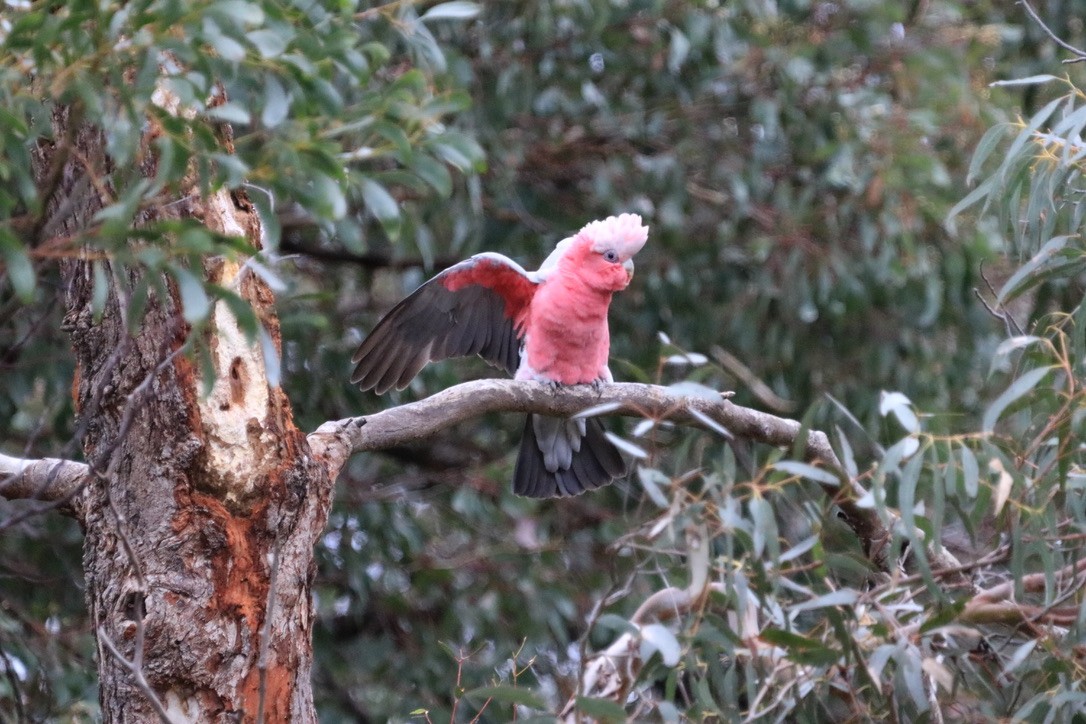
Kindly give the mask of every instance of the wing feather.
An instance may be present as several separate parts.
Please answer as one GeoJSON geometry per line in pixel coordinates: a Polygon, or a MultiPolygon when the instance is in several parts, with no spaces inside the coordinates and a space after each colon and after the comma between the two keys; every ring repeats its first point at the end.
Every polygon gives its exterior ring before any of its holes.
{"type": "Polygon", "coordinates": [[[572,453],[569,467],[549,471],[546,466],[544,453],[541,449],[533,414],[529,415],[525,425],[521,444],[513,475],[513,491],[518,495],[533,498],[543,498],[572,496],[601,487],[626,474],[627,468],[618,450],[607,438],[601,422],[598,418],[586,419],[585,436],[581,439],[580,449],[572,453]]]}
{"type": "Polygon", "coordinates": [[[382,394],[393,386],[400,377],[406,364],[409,359],[410,351],[403,340],[396,340],[390,350],[386,353],[390,361],[378,380],[374,385],[375,392],[382,394]]]}
{"type": "Polygon", "coordinates": [[[390,336],[387,329],[376,329],[376,334],[371,336],[367,341],[372,341],[372,348],[382,350],[382,355],[373,358],[371,364],[363,369],[356,368],[355,373],[352,377],[352,382],[358,382],[363,389],[377,388],[379,382],[389,367],[395,363],[399,349],[399,340],[394,336],[390,336]]]}
{"type": "Polygon", "coordinates": [[[475,354],[513,374],[519,364],[519,351],[523,322],[538,283],[537,275],[527,272],[515,262],[499,254],[487,253],[477,255],[446,270],[424,284],[390,311],[359,346],[352,359],[355,367],[351,380],[365,390],[372,389],[381,394],[394,386],[402,390],[429,361],[475,354]]]}

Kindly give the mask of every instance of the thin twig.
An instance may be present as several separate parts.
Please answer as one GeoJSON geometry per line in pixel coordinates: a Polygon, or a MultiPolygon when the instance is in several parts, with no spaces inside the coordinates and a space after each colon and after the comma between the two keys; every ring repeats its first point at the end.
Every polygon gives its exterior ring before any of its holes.
{"type": "Polygon", "coordinates": [[[1019,0],[1019,4],[1023,6],[1034,21],[1049,37],[1061,47],[1077,57],[1063,60],[1064,65],[1086,61],[1086,51],[1071,45],[1060,38],[1047,26],[1027,0],[1019,0]]]}
{"type": "Polygon", "coordinates": [[[150,701],[156,713],[164,724],[174,724],[162,703],[158,698],[143,674],[142,667],[137,666],[123,656],[105,630],[103,626],[97,626],[97,637],[121,666],[127,670],[138,687],[150,701]]]}
{"type": "Polygon", "coordinates": [[[22,689],[18,678],[15,673],[10,657],[4,648],[0,646],[0,659],[3,662],[5,675],[11,688],[11,698],[14,704],[17,721],[21,723],[29,721],[26,715],[22,699],[22,689]]]}
{"type": "Polygon", "coordinates": [[[1008,337],[1017,336],[1021,334],[1021,329],[1017,323],[1009,313],[997,310],[986,301],[978,288],[973,287],[974,294],[991,316],[1003,322],[1008,337]]]}
{"type": "Polygon", "coordinates": [[[257,724],[263,724],[264,720],[267,684],[267,664],[272,624],[275,608],[277,578],[280,561],[281,541],[277,535],[274,546],[269,576],[269,587],[263,624],[261,630],[260,648],[258,657],[257,666],[259,673],[257,724]]]}
{"type": "MultiPolygon", "coordinates": [[[[1012,580],[1001,583],[977,593],[973,598],[974,603],[988,603],[1001,601],[1010,598],[1013,594],[1016,581],[1012,580]]],[[[1051,583],[1058,584],[1069,576],[1073,579],[1079,573],[1086,572],[1086,557],[1076,562],[1069,564],[1054,572],[1051,579],[1051,583]]],[[[1044,590],[1050,581],[1048,574],[1043,572],[1026,575],[1020,579],[1022,590],[1028,592],[1044,590]]]]}
{"type": "Polygon", "coordinates": [[[453,702],[450,717],[450,722],[456,722],[457,718],[457,713],[461,698],[460,693],[462,689],[461,685],[462,677],[463,664],[467,657],[463,653],[462,647],[455,658],[457,665],[457,669],[453,702]]]}

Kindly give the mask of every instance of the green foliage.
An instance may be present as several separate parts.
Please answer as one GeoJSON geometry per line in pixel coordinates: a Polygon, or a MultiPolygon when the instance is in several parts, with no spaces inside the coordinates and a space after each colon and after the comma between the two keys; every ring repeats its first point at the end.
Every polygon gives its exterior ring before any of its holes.
{"type": "MultiPolygon", "coordinates": [[[[0,66],[0,179],[0,245],[10,285],[25,303],[33,298],[35,280],[33,258],[99,250],[113,263],[159,270],[167,258],[195,260],[214,254],[253,253],[236,239],[165,218],[150,221],[144,212],[184,193],[210,194],[219,189],[246,190],[266,219],[265,253],[276,252],[280,224],[275,214],[285,205],[355,249],[376,222],[393,238],[402,226],[401,212],[388,187],[448,194],[451,177],[442,160],[466,172],[481,169],[481,152],[471,140],[444,125],[445,116],[468,105],[465,93],[434,86],[420,70],[388,67],[393,54],[386,44],[359,33],[353,19],[365,16],[348,3],[237,2],[62,3],[12,11],[0,36],[5,51],[0,66]],[[89,158],[102,207],[89,229],[68,237],[43,228],[46,209],[62,179],[32,179],[30,157],[35,144],[53,144],[64,161],[80,152],[80,123],[101,131],[110,162],[89,158]],[[50,118],[61,111],[74,120],[70,137],[56,138],[50,118]],[[133,244],[134,228],[143,244],[133,244]]],[[[203,284],[203,276],[171,268],[194,322],[206,314],[206,304],[192,283],[203,284]]]]}
{"type": "MultiPolygon", "coordinates": [[[[771,717],[800,721],[929,717],[1069,720],[1082,706],[1080,594],[1062,570],[1078,561],[1086,522],[1080,377],[1086,346],[1082,275],[1082,81],[1056,77],[1035,32],[988,3],[930,2],[924,15],[892,3],[531,1],[504,3],[199,2],[148,1],[11,5],[0,24],[0,438],[9,454],[74,456],[70,380],[55,259],[81,253],[94,258],[95,315],[107,313],[112,288],[125,289],[130,326],[137,329],[150,298],[173,285],[196,332],[220,299],[254,339],[272,343],[234,289],[205,282],[204,262],[220,255],[242,260],[280,294],[284,383],[303,427],[412,399],[484,370],[452,363],[428,369],[410,389],[378,400],[347,388],[348,358],[363,329],[435,267],[487,248],[533,263],[584,221],[620,211],[641,212],[653,230],[633,287],[614,301],[613,366],[619,378],[681,384],[689,392],[737,387],[737,400],[790,413],[806,407],[805,425],[831,431],[845,472],[871,491],[862,504],[902,515],[890,547],[912,554],[910,576],[883,577],[817,485],[840,475],[780,451],[726,445],[721,430],[683,432],[651,420],[629,426],[626,437],[649,457],[630,480],[589,497],[544,503],[511,498],[506,489],[515,423],[500,417],[468,423],[425,446],[352,460],[321,546],[315,620],[317,698],[322,720],[500,720],[554,712],[567,702],[598,720],[771,717]],[[31,177],[31,157],[43,143],[78,151],[78,138],[56,138],[50,118],[62,108],[102,133],[112,161],[90,158],[104,209],[77,236],[43,224],[56,180],[31,177]],[[266,224],[263,252],[193,221],[146,215],[188,192],[247,196],[266,224]],[[632,635],[645,661],[623,706],[573,688],[593,653],[632,635]],[[1043,619],[1030,627],[929,563],[924,548],[946,544],[982,589],[1013,580],[1014,600],[1043,619]],[[701,604],[654,621],[632,621],[652,594],[701,582],[712,588],[701,604]],[[995,287],[991,313],[974,299],[983,263],[995,287]],[[988,89],[993,72],[1023,81],[988,89]]],[[[18,679],[30,718],[65,720],[94,717],[93,653],[78,583],[79,530],[53,518],[30,518],[0,533],[0,671],[0,710],[18,679]]],[[[0,526],[22,509],[0,502],[0,526]]]]}
{"type": "MultiPolygon", "coordinates": [[[[947,545],[969,565],[979,586],[1062,569],[1078,556],[1052,534],[1074,538],[1077,528],[1055,512],[1075,465],[1041,423],[1077,390],[1062,357],[1066,344],[1003,339],[1005,327],[972,297],[983,263],[1005,248],[996,219],[945,226],[967,174],[985,180],[986,159],[1029,166],[1002,145],[1005,131],[985,132],[1020,85],[981,94],[976,74],[1001,40],[1014,43],[1023,33],[980,7],[970,21],[957,6],[942,3],[895,44],[893,23],[906,19],[894,8],[846,7],[816,22],[804,7],[640,5],[530,3],[486,8],[473,35],[436,30],[450,71],[475,83],[474,130],[492,161],[479,185],[454,190],[453,204],[480,203],[490,218],[469,249],[513,250],[530,263],[585,219],[624,209],[644,213],[654,228],[633,290],[615,301],[619,377],[728,386],[737,378],[715,345],[743,360],[779,399],[813,401],[821,390],[834,394],[807,415],[815,426],[835,427],[845,469],[872,490],[864,504],[901,512],[892,549],[913,551],[917,576],[898,583],[881,579],[815,483],[830,473],[764,450],[738,457],[704,434],[678,434],[647,421],[633,432],[651,458],[628,487],[574,502],[579,513],[627,506],[628,515],[590,530],[562,504],[535,510],[513,500],[489,511],[476,492],[414,494],[425,506],[419,547],[404,548],[412,571],[450,542],[476,552],[463,594],[501,613],[459,612],[428,629],[476,653],[465,663],[464,678],[546,694],[574,680],[587,655],[630,631],[622,623],[654,590],[690,584],[685,530],[703,526],[712,545],[703,575],[719,586],[707,605],[671,624],[683,651],[674,665],[654,656],[639,675],[625,716],[771,716],[802,720],[931,716],[935,701],[949,717],[1070,716],[1077,704],[1076,630],[1032,644],[993,610],[967,607],[971,594],[928,563],[924,544],[947,545]],[[561,543],[565,565],[606,560],[591,573],[554,574],[550,555],[536,553],[518,594],[510,591],[500,550],[532,551],[509,534],[526,526],[561,543]],[[671,361],[683,350],[653,343],[660,328],[685,347],[709,353],[710,365],[671,361]],[[1039,372],[1007,375],[1024,352],[1039,372]],[[583,622],[606,599],[599,625],[586,632],[583,622]],[[515,687],[508,671],[535,662],[515,687]],[[1031,438],[1011,423],[1032,415],[1031,438]],[[543,608],[531,583],[549,582],[543,608]]],[[[344,689],[366,693],[371,710],[384,710],[378,693],[395,657],[368,671],[340,667],[344,689]]],[[[439,690],[413,664],[424,653],[412,652],[394,671],[409,678],[434,720],[444,718],[439,690]]],[[[464,221],[443,217],[437,255],[463,256],[464,221]]],[[[1017,592],[1036,611],[1055,604],[1072,589],[1053,585],[1017,592]]],[[[429,371],[402,400],[463,378],[448,366],[429,371]]],[[[406,284],[375,274],[378,305],[390,303],[419,279],[409,274],[406,284]]],[[[404,479],[442,485],[449,475],[418,461],[404,479]]],[[[500,495],[505,469],[486,456],[485,497],[500,495]]],[[[490,451],[501,439],[489,424],[463,433],[490,451]]],[[[338,358],[323,348],[305,364],[321,369],[338,358]]],[[[348,618],[377,607],[351,598],[348,618]]],[[[494,701],[485,714],[501,720],[513,712],[494,701]]],[[[1067,240],[1049,252],[1058,261],[1076,231],[1063,226],[1067,240]]],[[[360,480],[388,479],[372,462],[360,480]]],[[[740,401],[761,398],[743,378],[740,401]]],[[[567,699],[566,691],[546,699],[549,710],[567,699]]],[[[398,519],[395,505],[387,504],[378,517],[398,519]]],[[[1032,285],[1028,267],[1014,284],[1032,285]]],[[[1015,270],[994,264],[1008,281],[1015,270]]]]}

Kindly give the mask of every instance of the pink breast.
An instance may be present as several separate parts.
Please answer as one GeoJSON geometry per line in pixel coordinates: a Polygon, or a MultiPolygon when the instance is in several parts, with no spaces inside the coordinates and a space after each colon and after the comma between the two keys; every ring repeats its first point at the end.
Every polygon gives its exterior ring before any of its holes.
{"type": "Polygon", "coordinates": [[[533,301],[526,350],[527,361],[532,370],[548,379],[564,384],[580,384],[596,381],[607,361],[609,350],[609,334],[607,322],[607,311],[611,295],[547,285],[541,289],[533,301]]]}

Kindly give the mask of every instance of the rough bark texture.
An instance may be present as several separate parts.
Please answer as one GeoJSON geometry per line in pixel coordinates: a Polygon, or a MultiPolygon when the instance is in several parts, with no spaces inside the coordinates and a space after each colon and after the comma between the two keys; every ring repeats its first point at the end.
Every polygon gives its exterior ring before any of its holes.
{"type": "MultiPolygon", "coordinates": [[[[328,468],[310,453],[305,436],[294,425],[290,407],[280,388],[269,388],[259,347],[248,344],[225,305],[217,305],[201,339],[214,363],[216,384],[209,398],[202,397],[198,372],[185,356],[174,354],[188,333],[176,291],[166,281],[167,296],[153,294],[132,338],[124,322],[126,304],[115,285],[102,320],[95,322],[91,310],[93,276],[88,262],[70,259],[63,266],[67,313],[65,319],[80,373],[72,391],[86,427],[82,445],[92,472],[79,500],[85,529],[84,567],[88,604],[98,636],[101,705],[105,721],[158,721],[165,710],[172,721],[258,721],[315,721],[311,687],[311,584],[314,573],[313,548],[325,523],[332,490],[328,468]]],[[[58,233],[73,234],[86,228],[101,203],[102,190],[86,180],[107,168],[99,137],[92,129],[67,129],[64,112],[57,113],[58,138],[73,138],[79,161],[64,160],[53,147],[41,146],[35,160],[40,179],[47,179],[51,168],[62,167],[48,225],[58,233]]],[[[163,216],[198,218],[215,231],[242,235],[259,246],[259,219],[244,196],[222,192],[205,199],[192,187],[141,218],[144,223],[163,216]]],[[[206,262],[204,273],[211,279],[236,286],[255,305],[276,342],[279,337],[267,286],[232,262],[219,259],[206,262]]],[[[154,159],[147,157],[142,171],[152,174],[154,159]]]]}

